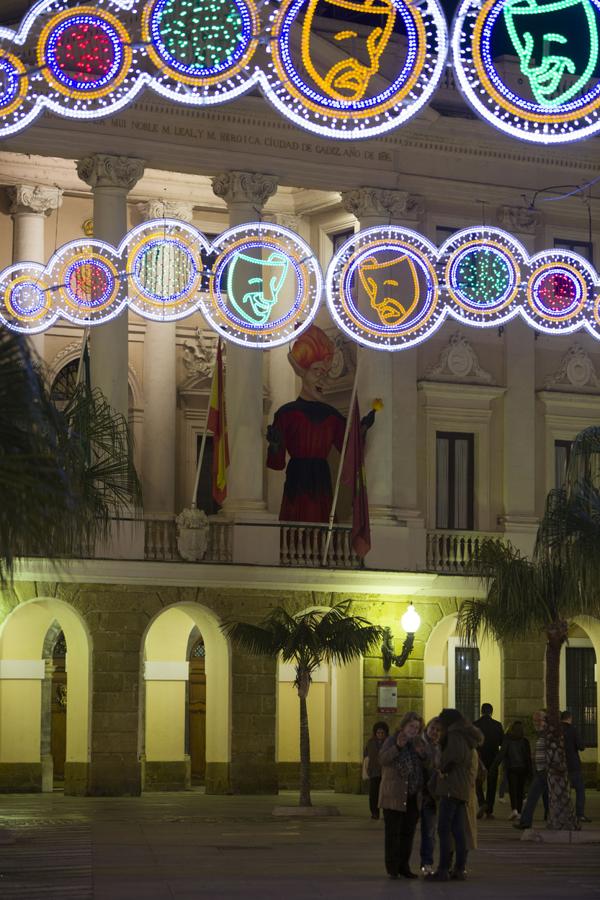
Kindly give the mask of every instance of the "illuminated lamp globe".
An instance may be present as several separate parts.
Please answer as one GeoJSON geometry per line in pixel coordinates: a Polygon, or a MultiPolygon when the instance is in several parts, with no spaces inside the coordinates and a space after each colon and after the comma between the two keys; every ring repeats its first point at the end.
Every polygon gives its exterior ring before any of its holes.
{"type": "Polygon", "coordinates": [[[420,625],[421,621],[420,617],[415,609],[413,604],[411,603],[407,610],[401,618],[401,625],[404,631],[408,634],[412,634],[416,633],[420,625]]]}

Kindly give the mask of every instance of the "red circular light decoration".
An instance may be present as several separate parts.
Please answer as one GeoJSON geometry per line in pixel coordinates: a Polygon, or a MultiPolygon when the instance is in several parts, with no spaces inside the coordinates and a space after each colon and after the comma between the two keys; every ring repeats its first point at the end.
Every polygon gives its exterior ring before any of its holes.
{"type": "Polygon", "coordinates": [[[86,22],[80,22],[72,25],[64,29],[56,41],[54,56],[55,65],[67,75],[73,77],[78,81],[86,83],[95,82],[109,74],[114,64],[115,58],[114,47],[105,30],[94,23],[86,22]]]}
{"type": "Polygon", "coordinates": [[[541,279],[538,285],[537,292],[538,298],[541,303],[548,310],[556,313],[560,313],[568,309],[577,299],[577,286],[572,277],[562,272],[550,272],[541,279]]]}
{"type": "Polygon", "coordinates": [[[109,272],[97,261],[79,261],[70,269],[67,289],[74,301],[82,306],[93,308],[104,303],[113,286],[111,281],[109,272]]]}

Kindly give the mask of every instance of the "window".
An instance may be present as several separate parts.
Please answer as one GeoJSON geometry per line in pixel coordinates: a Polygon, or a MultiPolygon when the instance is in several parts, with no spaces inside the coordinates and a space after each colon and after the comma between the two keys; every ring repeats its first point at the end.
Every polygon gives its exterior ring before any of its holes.
{"type": "Polygon", "coordinates": [[[585,747],[597,747],[597,688],[595,674],[596,657],[593,647],[566,647],[566,705],[573,717],[573,722],[585,747]]]}
{"type": "Polygon", "coordinates": [[[437,432],[436,437],[436,528],[443,529],[473,530],[474,525],[474,435],[467,433],[437,432]]]}
{"type": "MultiPolygon", "coordinates": [[[[213,449],[213,436],[207,435],[205,448],[196,500],[197,508],[202,510],[208,515],[212,515],[218,513],[221,509],[220,505],[216,503],[212,495],[212,471],[213,449]]],[[[199,457],[202,441],[202,435],[197,435],[197,444],[196,461],[199,457]]]]}
{"type": "Polygon", "coordinates": [[[555,478],[554,480],[555,488],[559,489],[563,487],[565,482],[567,470],[570,461],[572,441],[564,440],[557,440],[554,445],[555,478]]]}
{"type": "Polygon", "coordinates": [[[471,722],[478,719],[480,709],[479,648],[469,647],[456,646],[454,650],[454,687],[455,691],[454,704],[456,709],[471,722]]]}
{"type": "Polygon", "coordinates": [[[593,244],[589,241],[582,241],[559,238],[554,238],[554,247],[570,250],[578,254],[593,263],[593,244]]]}
{"type": "Polygon", "coordinates": [[[436,241],[438,245],[440,245],[459,230],[461,230],[457,227],[445,226],[436,226],[436,241]]]}
{"type": "Polygon", "coordinates": [[[330,237],[332,244],[333,255],[335,255],[341,247],[349,238],[353,237],[355,233],[354,229],[350,228],[342,231],[331,234],[330,237]]]}

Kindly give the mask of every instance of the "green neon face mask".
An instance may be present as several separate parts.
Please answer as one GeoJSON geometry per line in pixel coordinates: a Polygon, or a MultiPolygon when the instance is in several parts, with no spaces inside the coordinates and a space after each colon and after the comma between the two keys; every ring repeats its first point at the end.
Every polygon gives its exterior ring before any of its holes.
{"type": "Polygon", "coordinates": [[[521,71],[528,80],[533,96],[539,105],[549,108],[557,108],[582,92],[594,72],[598,59],[599,46],[597,22],[594,8],[590,0],[554,0],[550,2],[539,2],[535,0],[508,0],[504,10],[504,18],[510,39],[519,58],[521,71]],[[577,74],[576,57],[588,53],[582,73],[577,74]],[[565,34],[565,15],[569,21],[569,33],[565,34]]]}
{"type": "Polygon", "coordinates": [[[290,266],[289,260],[281,253],[274,251],[265,259],[240,252],[236,253],[228,267],[227,278],[227,292],[231,305],[242,319],[251,325],[262,325],[268,322],[273,308],[277,304],[281,290],[285,282],[290,266]]]}

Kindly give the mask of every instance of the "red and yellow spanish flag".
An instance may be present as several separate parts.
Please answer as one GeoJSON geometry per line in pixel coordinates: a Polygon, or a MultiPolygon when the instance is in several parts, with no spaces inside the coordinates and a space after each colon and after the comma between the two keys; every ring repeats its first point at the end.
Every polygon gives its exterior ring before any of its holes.
{"type": "Polygon", "coordinates": [[[353,512],[351,536],[351,544],[356,554],[362,559],[369,551],[371,546],[370,523],[364,456],[364,443],[358,401],[355,396],[354,406],[350,411],[351,421],[342,472],[342,481],[352,490],[352,506],[353,512]]]}
{"type": "Polygon", "coordinates": [[[221,340],[219,339],[217,349],[216,362],[212,382],[210,404],[208,416],[208,429],[213,433],[212,484],[212,495],[216,503],[222,505],[227,495],[227,469],[229,465],[229,455],[226,414],[224,376],[221,340]]]}

